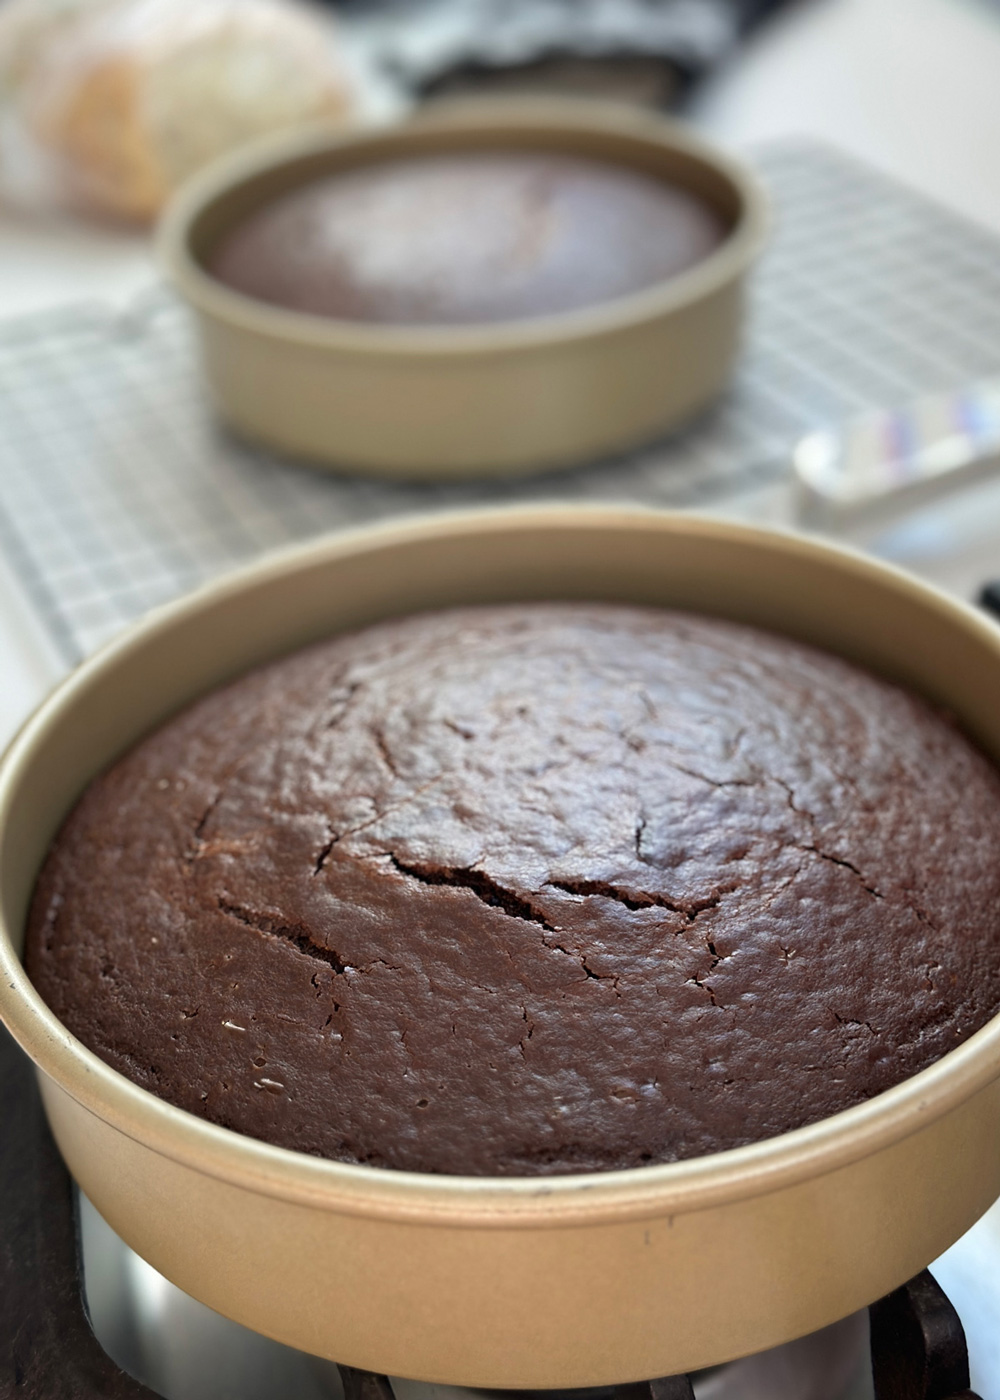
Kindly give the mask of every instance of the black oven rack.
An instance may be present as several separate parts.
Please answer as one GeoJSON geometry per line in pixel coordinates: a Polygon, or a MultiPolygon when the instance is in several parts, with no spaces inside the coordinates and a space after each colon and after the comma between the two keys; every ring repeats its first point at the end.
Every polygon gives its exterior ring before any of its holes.
{"type": "Polygon", "coordinates": [[[204,397],[190,318],[165,288],[156,285],[118,314],[94,305],[0,322],[0,544],[66,663],[71,665],[140,614],[213,575],[282,545],[387,516],[480,504],[553,500],[626,501],[682,507],[715,503],[756,483],[783,477],[791,446],[803,431],[873,406],[888,406],[1000,372],[1000,239],[859,163],[823,146],[803,142],[762,147],[752,157],[774,204],[775,236],[754,282],[745,352],[730,392],[691,428],[635,453],[532,479],[434,485],[402,484],[311,471],[240,444],[219,428],[204,397]]]}

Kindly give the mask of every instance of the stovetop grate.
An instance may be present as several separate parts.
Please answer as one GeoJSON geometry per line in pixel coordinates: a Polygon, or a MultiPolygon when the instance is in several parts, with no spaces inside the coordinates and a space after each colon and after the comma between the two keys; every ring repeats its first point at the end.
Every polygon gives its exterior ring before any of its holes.
{"type": "Polygon", "coordinates": [[[776,235],[755,282],[746,353],[731,391],[692,428],[638,453],[531,480],[427,486],[318,474],[240,445],[217,427],[204,398],[188,315],[163,288],[155,288],[121,315],[97,307],[50,313],[0,325],[0,542],[67,663],[73,663],[148,608],[264,551],[327,531],[395,514],[475,504],[556,499],[625,500],[680,507],[709,502],[782,471],[791,445],[802,431],[871,406],[888,405],[1000,372],[1000,240],[854,161],[823,147],[801,143],[761,148],[754,157],[776,209],[776,235]]]}

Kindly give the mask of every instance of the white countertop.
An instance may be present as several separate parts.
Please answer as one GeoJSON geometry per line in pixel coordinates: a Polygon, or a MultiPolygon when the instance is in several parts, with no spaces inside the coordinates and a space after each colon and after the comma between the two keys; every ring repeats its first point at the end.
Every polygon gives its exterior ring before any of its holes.
{"type": "Polygon", "coordinates": [[[981,223],[1000,231],[1000,4],[995,0],[801,0],[760,29],[734,64],[701,90],[693,116],[707,133],[724,142],[744,145],[789,134],[825,139],[896,176],[981,223]]]}

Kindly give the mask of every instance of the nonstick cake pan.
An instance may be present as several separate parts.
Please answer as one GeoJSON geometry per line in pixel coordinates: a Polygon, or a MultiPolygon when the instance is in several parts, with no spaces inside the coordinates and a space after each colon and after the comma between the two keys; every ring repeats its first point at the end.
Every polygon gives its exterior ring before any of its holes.
{"type": "Polygon", "coordinates": [[[431,517],[342,535],[272,557],[149,616],[67,678],[20,731],[0,765],[0,1015],[36,1065],[50,1124],[75,1180],[122,1238],[174,1283],[220,1312],[294,1347],[379,1372],[438,1382],[497,1388],[571,1388],[682,1373],[786,1342],[859,1309],[911,1277],[958,1238],[1000,1193],[1000,1016],[928,1069],[867,1102],[805,1128],[737,1150],[642,1169],[541,1178],[468,1178],[404,1173],[307,1157],[214,1126],[167,1104],[118,1075],[72,1037],[35,994],[18,957],[36,871],[58,826],[88,780],[175,709],[243,670],[315,639],[385,617],[458,603],[585,598],[690,608],[776,630],[854,659],[946,706],[988,753],[1000,758],[1000,628],[974,610],[888,566],[808,538],[702,518],[638,510],[556,506],[431,517]]]}
{"type": "Polygon", "coordinates": [[[179,291],[195,310],[207,383],[221,416],[241,435],[314,463],[396,477],[447,478],[529,472],[575,462],[634,446],[689,418],[718,394],[730,374],[742,326],[746,276],[762,245],[765,226],[764,199],[753,177],[743,167],[666,118],[609,104],[560,100],[509,101],[443,103],[400,125],[355,136],[326,130],[280,139],[214,166],[184,190],[165,218],[160,237],[161,258],[179,291]],[[687,271],[639,292],[570,312],[484,325],[452,326],[373,325],[286,310],[231,290],[206,272],[205,261],[226,233],[260,206],[314,178],[406,156],[495,150],[556,151],[632,167],[687,188],[719,212],[729,234],[712,253],[687,271]]]}

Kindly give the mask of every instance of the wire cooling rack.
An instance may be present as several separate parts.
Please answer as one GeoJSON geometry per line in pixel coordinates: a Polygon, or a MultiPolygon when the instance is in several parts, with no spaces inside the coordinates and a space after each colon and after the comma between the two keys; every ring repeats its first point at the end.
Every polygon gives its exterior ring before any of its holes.
{"type": "Polygon", "coordinates": [[[525,481],[431,485],[394,484],[311,471],[238,444],[217,424],[205,399],[188,313],[162,288],[154,288],[121,314],[88,307],[0,323],[0,544],[66,663],[73,663],[138,615],[212,575],[281,545],[380,517],[462,505],[548,499],[624,500],[681,506],[709,503],[785,472],[790,448],[802,431],[870,407],[890,405],[1000,371],[1000,240],[825,146],[797,142],[760,149],[754,157],[775,206],[776,234],[754,284],[747,344],[734,384],[714,409],[689,429],[636,453],[525,481]]]}

